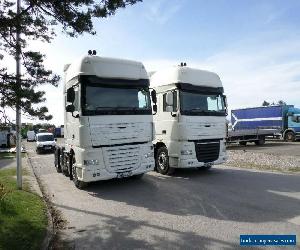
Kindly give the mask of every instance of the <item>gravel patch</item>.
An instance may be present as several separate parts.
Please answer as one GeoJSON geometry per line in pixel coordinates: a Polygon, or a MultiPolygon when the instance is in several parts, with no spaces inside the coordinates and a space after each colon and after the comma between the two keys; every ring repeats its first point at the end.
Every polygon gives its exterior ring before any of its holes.
{"type": "Polygon", "coordinates": [[[228,151],[229,158],[226,164],[237,167],[251,168],[266,169],[284,171],[300,171],[300,157],[280,155],[260,153],[247,152],[246,150],[232,151],[228,151]]]}

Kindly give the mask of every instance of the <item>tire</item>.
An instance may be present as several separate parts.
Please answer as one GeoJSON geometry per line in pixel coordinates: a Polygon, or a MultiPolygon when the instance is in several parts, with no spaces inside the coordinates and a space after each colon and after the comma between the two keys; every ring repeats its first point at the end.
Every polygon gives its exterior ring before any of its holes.
{"type": "Polygon", "coordinates": [[[259,140],[255,141],[255,145],[260,146],[260,145],[264,145],[265,143],[265,138],[260,138],[259,140]]]}
{"type": "Polygon", "coordinates": [[[247,141],[240,141],[239,144],[243,146],[246,146],[247,145],[247,141]]]}
{"type": "MultiPolygon", "coordinates": [[[[69,174],[69,165],[67,165],[66,159],[65,159],[64,159],[64,165],[62,168],[62,173],[67,177],[71,176],[69,174]]],[[[66,155],[63,156],[65,157],[63,158],[66,158],[66,155]]],[[[68,162],[69,163],[70,165],[70,162],[68,162]]]]}
{"type": "Polygon", "coordinates": [[[76,162],[74,154],[72,157],[72,173],[69,175],[72,176],[73,184],[74,182],[75,187],[81,190],[87,187],[88,185],[87,183],[82,181],[78,180],[78,178],[76,170],[76,164],[75,164],[76,162]]]}
{"type": "Polygon", "coordinates": [[[174,172],[174,168],[171,168],[169,165],[169,160],[168,151],[166,147],[164,146],[162,147],[161,147],[157,150],[156,159],[155,157],[156,169],[158,173],[165,175],[169,175],[173,173],[174,172]]]}
{"type": "Polygon", "coordinates": [[[55,162],[55,167],[57,172],[60,173],[62,172],[60,161],[60,148],[56,148],[55,153],[55,160],[54,164],[55,162]]]}
{"type": "Polygon", "coordinates": [[[285,133],[285,139],[284,137],[285,141],[294,142],[296,138],[295,135],[295,133],[291,131],[289,131],[285,133]]]}

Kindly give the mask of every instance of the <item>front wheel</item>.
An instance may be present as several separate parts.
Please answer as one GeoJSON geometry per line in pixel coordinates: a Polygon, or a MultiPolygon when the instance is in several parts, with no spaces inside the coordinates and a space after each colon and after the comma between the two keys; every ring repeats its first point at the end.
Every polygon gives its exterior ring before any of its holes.
{"type": "Polygon", "coordinates": [[[174,168],[171,168],[169,165],[169,160],[168,151],[166,147],[160,147],[157,151],[156,157],[155,162],[156,160],[156,168],[159,173],[165,175],[169,175],[173,173],[174,172],[174,168]]]}
{"type": "Polygon", "coordinates": [[[79,190],[86,188],[88,184],[85,182],[78,180],[78,177],[76,169],[76,164],[75,166],[76,161],[74,156],[73,155],[72,164],[72,179],[76,188],[81,189],[79,190]]]}
{"type": "Polygon", "coordinates": [[[295,135],[292,131],[288,131],[285,135],[285,140],[291,142],[295,141],[295,135]]]}
{"type": "Polygon", "coordinates": [[[62,172],[60,161],[60,148],[56,148],[55,153],[55,167],[57,172],[60,173],[62,172]]]}

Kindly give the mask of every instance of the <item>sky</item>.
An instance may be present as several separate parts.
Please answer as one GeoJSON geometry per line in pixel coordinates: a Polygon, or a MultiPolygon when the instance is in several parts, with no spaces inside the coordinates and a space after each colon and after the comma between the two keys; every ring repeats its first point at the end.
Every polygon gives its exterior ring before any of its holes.
{"type": "MultiPolygon", "coordinates": [[[[46,66],[63,77],[63,66],[86,54],[89,49],[96,49],[99,56],[123,58],[135,60],[143,62],[147,70],[151,71],[166,67],[177,65],[181,62],[186,62],[188,66],[212,71],[218,74],[222,80],[230,109],[258,106],[265,100],[271,102],[283,100],[287,103],[300,107],[300,0],[210,0],[144,0],[143,2],[117,11],[115,16],[105,19],[94,20],[97,36],[87,35],[76,38],[68,38],[58,29],[58,35],[51,44],[32,43],[32,47],[37,50],[41,50],[47,57],[45,62],[46,66]]],[[[50,112],[54,117],[51,122],[57,125],[63,124],[63,102],[62,87],[62,81],[58,88],[50,86],[42,87],[46,91],[47,105],[50,112]]],[[[24,117],[23,122],[28,120],[24,117]]]]}

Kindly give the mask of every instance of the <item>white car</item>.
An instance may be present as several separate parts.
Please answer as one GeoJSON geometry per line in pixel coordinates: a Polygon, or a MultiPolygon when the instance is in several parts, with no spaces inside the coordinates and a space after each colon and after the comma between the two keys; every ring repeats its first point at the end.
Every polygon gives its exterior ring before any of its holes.
{"type": "Polygon", "coordinates": [[[36,136],[36,152],[39,153],[47,151],[50,151],[54,152],[55,150],[56,145],[56,141],[53,134],[51,133],[38,133],[36,136]]]}

